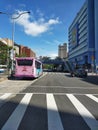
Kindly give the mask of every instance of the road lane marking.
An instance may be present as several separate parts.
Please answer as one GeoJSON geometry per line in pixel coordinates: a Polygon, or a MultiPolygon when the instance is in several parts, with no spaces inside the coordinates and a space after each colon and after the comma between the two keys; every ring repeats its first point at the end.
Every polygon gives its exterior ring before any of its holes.
{"type": "Polygon", "coordinates": [[[75,107],[78,111],[79,113],[88,125],[89,126],[91,130],[98,130],[98,122],[95,118],[85,107],[75,96],[71,94],[67,94],[67,96],[75,107]]]}
{"type": "MultiPolygon", "coordinates": [[[[65,88],[70,89],[88,89],[91,90],[89,89],[93,90],[91,89],[97,90],[98,88],[96,87],[89,87],[91,88],[87,87],[71,87],[59,86],[44,86],[38,85],[34,85],[30,87],[36,88],[34,87],[39,88],[59,88],[59,89],[63,88],[67,89],[65,88]]],[[[38,80],[37,78],[36,80],[38,80]]],[[[35,81],[34,80],[34,82],[35,82],[35,81]]]]}
{"type": "Polygon", "coordinates": [[[57,106],[55,100],[53,96],[53,94],[49,94],[45,95],[47,96],[47,102],[48,116],[48,130],[64,130],[64,128],[63,128],[61,120],[59,115],[57,106]]]}
{"type": "Polygon", "coordinates": [[[87,96],[93,100],[98,103],[98,98],[90,94],[86,94],[86,96],[87,96]]]}
{"type": "MultiPolygon", "coordinates": [[[[33,92],[31,93],[30,91],[29,95],[30,93],[33,94],[49,94],[62,95],[70,94],[75,95],[85,95],[89,97],[91,96],[89,95],[94,95],[98,96],[98,94],[92,93],[67,93],[69,92],[65,93],[58,92],[50,93],[52,92],[48,93],[50,92],[46,93],[48,92],[44,93],[46,92],[33,92]]],[[[6,99],[12,95],[23,94],[27,94],[29,92],[15,92],[17,93],[14,92],[12,93],[0,93],[1,94],[0,98],[1,100],[5,100],[6,99]]],[[[93,96],[94,98],[98,99],[97,97],[93,96]]]]}
{"type": "Polygon", "coordinates": [[[12,114],[9,118],[7,122],[5,124],[1,130],[17,130],[22,119],[28,105],[33,94],[32,93],[29,93],[25,94],[25,95],[18,106],[16,108],[12,114]]]}

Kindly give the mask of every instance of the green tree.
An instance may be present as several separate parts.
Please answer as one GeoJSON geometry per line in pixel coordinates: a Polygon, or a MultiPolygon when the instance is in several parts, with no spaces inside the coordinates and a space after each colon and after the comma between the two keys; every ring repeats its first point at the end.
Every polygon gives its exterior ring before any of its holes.
{"type": "Polygon", "coordinates": [[[10,49],[11,51],[12,47],[10,47],[0,41],[0,64],[4,65],[8,65],[8,62],[9,64],[11,60],[10,57],[10,49]]]}

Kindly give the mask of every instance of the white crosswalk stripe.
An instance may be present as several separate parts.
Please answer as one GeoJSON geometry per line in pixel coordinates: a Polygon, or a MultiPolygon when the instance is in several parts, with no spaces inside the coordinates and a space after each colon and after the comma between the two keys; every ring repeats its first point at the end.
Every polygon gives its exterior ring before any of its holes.
{"type": "Polygon", "coordinates": [[[28,94],[28,92],[23,98],[20,103],[15,110],[6,123],[3,127],[2,130],[17,130],[20,123],[24,114],[29,103],[32,96],[32,94],[28,94]]]}
{"type": "Polygon", "coordinates": [[[11,93],[6,93],[1,96],[0,97],[0,106],[1,108],[3,102],[4,104],[6,100],[7,99],[13,94],[11,93]]]}
{"type": "MultiPolygon", "coordinates": [[[[18,105],[16,108],[5,122],[2,129],[0,125],[1,130],[18,130],[19,127],[25,114],[30,102],[31,102],[31,98],[33,101],[33,97],[34,93],[21,93],[23,94],[19,93],[24,96],[23,97],[20,101],[18,105]]],[[[61,96],[61,94],[59,95],[56,94],[56,97],[51,93],[48,93],[43,95],[46,95],[46,100],[47,118],[49,118],[45,120],[47,120],[48,130],[64,130],[64,126],[62,125],[67,125],[65,121],[65,124],[62,123],[62,119],[59,113],[59,109],[57,105],[57,100],[54,99],[56,99],[57,95],[58,97],[61,96]]],[[[77,115],[79,114],[85,122],[90,129],[93,130],[98,130],[98,122],[94,116],[86,107],[83,103],[81,103],[77,97],[79,96],[74,94],[62,94],[62,96],[66,96],[73,105],[73,107],[75,107],[77,111],[77,115]]],[[[85,94],[81,95],[86,97],[87,98],[88,98],[94,102],[98,103],[98,98],[92,94],[85,94]]],[[[0,99],[1,101],[6,99],[10,97],[11,97],[12,93],[5,93],[4,95],[0,96],[0,99]]],[[[39,94],[34,94],[37,95],[39,94]]],[[[29,115],[32,116],[34,115],[29,115]]],[[[9,100],[10,102],[10,99],[9,100]]],[[[44,100],[43,101],[44,103],[44,100]]],[[[61,101],[62,103],[62,100],[61,101]]]]}
{"type": "Polygon", "coordinates": [[[83,118],[90,128],[92,130],[98,130],[98,122],[92,114],[87,110],[83,104],[81,104],[81,103],[75,96],[71,94],[67,94],[67,96],[73,104],[83,118]]]}
{"type": "Polygon", "coordinates": [[[90,94],[86,94],[86,96],[87,96],[93,100],[98,103],[98,98],[90,94]]]}
{"type": "Polygon", "coordinates": [[[1,101],[6,99],[12,95],[12,93],[5,93],[4,95],[0,96],[0,99],[1,101]]]}
{"type": "Polygon", "coordinates": [[[47,94],[47,102],[48,116],[48,130],[64,130],[62,125],[58,111],[58,109],[55,102],[53,95],[54,94],[47,94]],[[54,111],[55,111],[55,112],[54,113],[54,111]]]}

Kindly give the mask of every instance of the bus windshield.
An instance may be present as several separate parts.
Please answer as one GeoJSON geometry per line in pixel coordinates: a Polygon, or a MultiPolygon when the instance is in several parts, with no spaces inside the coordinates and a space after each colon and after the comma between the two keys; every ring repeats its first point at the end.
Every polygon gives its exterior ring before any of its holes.
{"type": "Polygon", "coordinates": [[[32,66],[33,62],[33,60],[27,59],[21,59],[17,60],[17,62],[18,66],[32,66]]]}

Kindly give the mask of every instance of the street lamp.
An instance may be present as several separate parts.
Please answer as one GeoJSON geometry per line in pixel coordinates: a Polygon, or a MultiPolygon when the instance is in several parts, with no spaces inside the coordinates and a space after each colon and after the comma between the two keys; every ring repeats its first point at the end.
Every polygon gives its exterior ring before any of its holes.
{"type": "Polygon", "coordinates": [[[0,13],[0,14],[4,14],[10,16],[10,17],[12,20],[12,69],[11,67],[13,73],[13,68],[14,54],[14,34],[15,28],[14,27],[16,18],[17,19],[22,15],[27,13],[30,14],[30,12],[29,11],[25,11],[23,12],[16,15],[18,16],[14,17],[13,16],[13,15],[9,13],[1,12],[0,13]]]}

